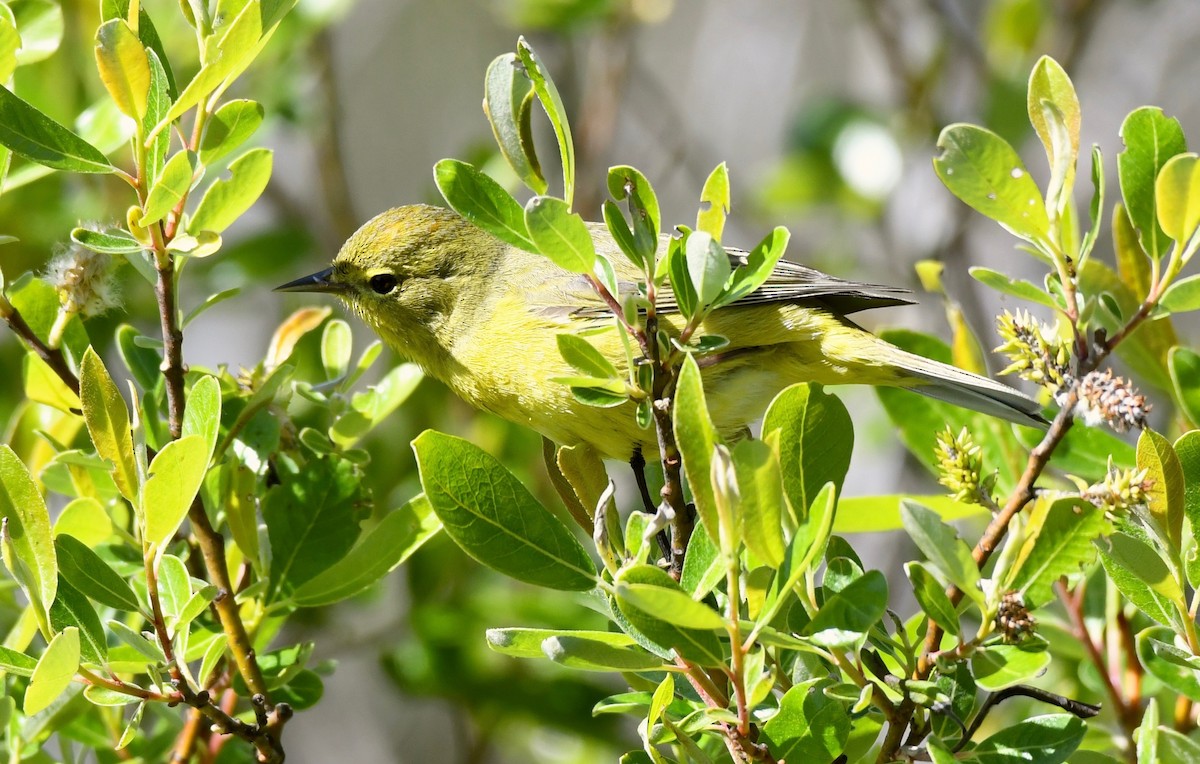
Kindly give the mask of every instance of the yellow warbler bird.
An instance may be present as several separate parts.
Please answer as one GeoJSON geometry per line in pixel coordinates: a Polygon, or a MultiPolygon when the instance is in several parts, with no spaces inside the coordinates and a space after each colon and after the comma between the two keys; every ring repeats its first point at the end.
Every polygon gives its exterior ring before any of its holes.
{"type": "MultiPolygon", "coordinates": [[[[278,287],[279,291],[326,292],[338,296],[392,347],[473,405],[533,429],[562,445],[590,444],[603,457],[626,460],[658,452],[655,432],[638,427],[631,404],[602,409],[578,402],[567,386],[552,379],[578,375],[561,357],[555,336],[600,326],[612,316],[583,276],[563,270],[547,259],[505,243],[448,210],[424,205],[397,207],[368,221],[345,243],[330,268],[278,287]]],[[[723,434],[733,434],[760,417],[775,394],[795,382],[897,386],[1025,425],[1044,426],[1038,403],[1006,385],[901,350],[853,324],[845,315],[864,309],[909,303],[902,289],[840,279],[782,260],[759,290],[710,313],[697,334],[727,337],[729,345],[703,361],[703,383],[715,425],[723,434]]],[[[620,280],[632,284],[643,278],[600,224],[590,226],[597,251],[610,257],[620,280]]],[[[619,368],[624,367],[625,351],[615,331],[588,336],[593,345],[619,368]]],[[[660,327],[677,336],[684,323],[668,291],[658,303],[660,327]]],[[[745,253],[729,250],[736,266],[745,253]]]]}

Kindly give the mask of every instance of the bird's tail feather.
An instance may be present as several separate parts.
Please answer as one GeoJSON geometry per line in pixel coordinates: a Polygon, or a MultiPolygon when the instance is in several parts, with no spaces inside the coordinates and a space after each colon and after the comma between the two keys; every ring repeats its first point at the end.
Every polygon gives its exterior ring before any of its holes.
{"type": "Polygon", "coordinates": [[[1001,383],[928,358],[902,351],[902,357],[892,362],[915,382],[909,389],[929,397],[1027,426],[1045,428],[1048,423],[1041,413],[1042,407],[1038,402],[1017,390],[1001,383]]]}

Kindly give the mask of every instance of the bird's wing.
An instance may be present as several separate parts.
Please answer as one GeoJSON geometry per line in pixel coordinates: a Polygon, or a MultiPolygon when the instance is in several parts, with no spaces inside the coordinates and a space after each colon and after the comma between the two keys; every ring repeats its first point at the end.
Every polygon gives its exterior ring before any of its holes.
{"type": "MultiPolygon", "coordinates": [[[[746,305],[779,302],[820,301],[838,313],[847,314],[867,309],[908,304],[915,302],[903,296],[910,293],[908,289],[838,278],[812,268],[788,261],[780,261],[759,289],[731,304],[746,305]]],[[[663,312],[673,312],[679,309],[673,293],[659,295],[657,309],[663,312]]],[[[749,253],[739,250],[727,250],[734,269],[745,264],[749,253]]]]}
{"type": "MultiPolygon", "coordinates": [[[[767,279],[758,289],[731,304],[746,305],[773,303],[816,302],[841,315],[868,309],[908,304],[915,302],[903,296],[911,293],[907,289],[838,278],[809,267],[786,261],[780,261],[767,279]]],[[[553,278],[532,287],[528,294],[530,301],[546,313],[586,318],[608,316],[609,310],[583,277],[574,275],[570,278],[553,278]]],[[[640,274],[600,227],[594,227],[593,234],[598,249],[608,256],[617,273],[619,286],[622,292],[633,291],[640,274]]],[[[678,313],[678,303],[669,287],[658,292],[656,306],[660,313],[678,313]]],[[[749,254],[743,250],[728,249],[731,265],[735,268],[745,264],[749,254]]]]}

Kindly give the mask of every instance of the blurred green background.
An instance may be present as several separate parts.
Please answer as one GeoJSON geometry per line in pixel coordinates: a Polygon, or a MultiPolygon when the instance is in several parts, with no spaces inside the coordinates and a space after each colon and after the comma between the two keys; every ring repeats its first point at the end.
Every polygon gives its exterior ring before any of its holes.
{"type": "MultiPolygon", "coordinates": [[[[691,222],[702,182],[715,164],[729,162],[735,204],[725,243],[750,244],[776,223],[793,230],[791,258],[839,275],[918,288],[912,264],[930,257],[946,263],[946,288],[989,347],[996,343],[990,320],[1001,306],[966,276],[966,265],[985,264],[1019,275],[1033,261],[1014,255],[1010,238],[947,194],[930,169],[939,128],[962,119],[984,123],[1019,146],[1031,147],[1024,100],[1025,77],[1039,54],[1052,54],[1070,71],[1084,108],[1083,143],[1100,143],[1111,163],[1120,146],[1116,128],[1127,111],[1151,102],[1189,126],[1200,123],[1194,50],[1200,11],[1194,0],[739,0],[301,0],[259,62],[233,90],[265,103],[268,121],[255,139],[276,150],[275,174],[259,205],[226,234],[222,253],[189,266],[182,300],[185,310],[217,291],[239,286],[244,291],[188,328],[185,356],[192,365],[252,366],[264,353],[274,327],[289,311],[316,300],[271,294],[270,287],[322,267],[359,223],[395,204],[437,200],[430,167],[447,155],[486,165],[495,159],[491,133],[480,109],[484,68],[525,33],[548,61],[577,131],[579,211],[598,220],[607,166],[632,163],[650,177],[663,203],[664,222],[691,222]]],[[[559,762],[611,761],[636,738],[621,719],[591,717],[591,704],[619,686],[488,652],[482,631],[498,625],[565,626],[570,597],[522,587],[487,573],[440,537],[367,598],[332,610],[304,613],[295,627],[318,643],[317,657],[339,663],[323,702],[288,727],[289,761],[559,762]]],[[[537,436],[475,412],[429,381],[370,444],[376,498],[397,506],[418,490],[409,441],[426,426],[464,435],[499,457],[550,502],[537,436]]],[[[0,265],[9,278],[42,267],[79,222],[122,220],[127,189],[111,178],[55,174],[0,196],[0,231],[22,240],[0,249],[0,265]]],[[[89,53],[98,10],[93,0],[64,0],[62,50],[18,71],[17,91],[65,123],[104,95],[89,53]]],[[[851,494],[934,489],[931,478],[910,466],[869,390],[840,390],[855,418],[858,442],[846,490],[851,494]]],[[[922,305],[863,316],[867,326],[906,325],[946,335],[942,298],[926,294],[922,305]]],[[[126,319],[153,328],[152,294],[127,267],[124,311],[97,318],[93,337],[110,336],[106,326],[126,319]]],[[[0,421],[7,421],[20,393],[19,348],[13,337],[0,333],[0,421]]],[[[169,48],[189,49],[174,0],[144,0],[169,48]]],[[[871,564],[894,576],[905,557],[893,542],[857,548],[871,564]]],[[[44,12],[49,0],[12,0],[16,13],[44,12]]],[[[1034,159],[1031,169],[1041,182],[1048,173],[1034,159]]]]}

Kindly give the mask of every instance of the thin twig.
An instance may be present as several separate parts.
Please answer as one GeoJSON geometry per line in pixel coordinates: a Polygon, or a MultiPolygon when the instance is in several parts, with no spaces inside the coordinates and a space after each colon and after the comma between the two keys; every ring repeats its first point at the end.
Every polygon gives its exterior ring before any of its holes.
{"type": "Polygon", "coordinates": [[[81,392],[78,378],[70,366],[60,348],[50,348],[37,336],[16,308],[0,294],[0,316],[10,328],[77,396],[81,392]]]}

